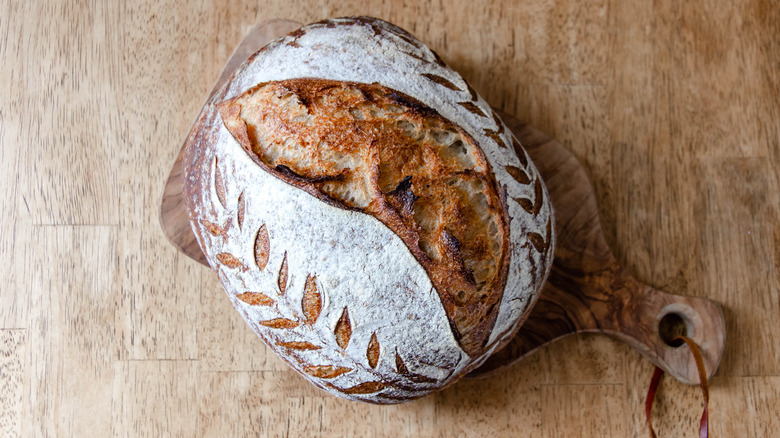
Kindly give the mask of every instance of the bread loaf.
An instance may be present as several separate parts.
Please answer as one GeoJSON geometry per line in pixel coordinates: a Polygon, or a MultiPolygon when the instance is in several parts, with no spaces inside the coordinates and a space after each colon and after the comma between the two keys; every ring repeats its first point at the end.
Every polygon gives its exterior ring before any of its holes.
{"type": "Polygon", "coordinates": [[[187,141],[184,162],[184,199],[197,240],[236,309],[269,347],[313,384],[340,397],[376,403],[395,403],[420,397],[453,383],[506,343],[528,314],[550,269],[554,244],[552,213],[545,187],[518,142],[491,108],[429,48],[400,28],[375,18],[349,17],[310,24],[267,45],[244,63],[206,105],[187,141]]]}

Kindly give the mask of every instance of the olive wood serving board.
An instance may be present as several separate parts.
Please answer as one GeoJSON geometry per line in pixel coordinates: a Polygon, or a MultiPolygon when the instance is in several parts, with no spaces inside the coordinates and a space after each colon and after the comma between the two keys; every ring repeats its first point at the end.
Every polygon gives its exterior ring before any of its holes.
{"type": "MultiPolygon", "coordinates": [[[[507,113],[501,117],[523,145],[539,171],[549,191],[554,208],[557,243],[552,271],[530,316],[507,346],[492,356],[469,376],[483,377],[518,361],[542,346],[570,334],[583,332],[602,333],[626,342],[662,369],[684,383],[696,385],[699,381],[695,362],[687,347],[667,345],[664,339],[671,339],[674,334],[685,334],[700,346],[708,376],[712,376],[718,367],[725,345],[725,324],[720,304],[705,298],[681,296],[662,292],[638,281],[620,267],[607,245],[601,229],[594,192],[585,171],[576,158],[558,142],[533,127],[521,123],[507,113]]],[[[183,253],[201,263],[207,264],[192,232],[182,198],[182,147],[171,171],[164,189],[160,210],[160,222],[167,237],[183,253]]],[[[271,40],[297,29],[301,24],[285,20],[274,20],[260,24],[249,33],[231,55],[208,98],[207,102],[238,66],[253,53],[271,40]]]]}

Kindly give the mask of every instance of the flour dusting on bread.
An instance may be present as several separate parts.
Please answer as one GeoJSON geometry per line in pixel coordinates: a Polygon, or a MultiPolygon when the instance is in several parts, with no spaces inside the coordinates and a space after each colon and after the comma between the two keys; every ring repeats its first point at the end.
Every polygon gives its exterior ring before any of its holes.
{"type": "Polygon", "coordinates": [[[548,196],[536,170],[500,119],[459,74],[448,68],[437,54],[402,29],[371,17],[348,17],[311,24],[268,44],[242,65],[204,108],[185,148],[183,195],[195,236],[237,310],[263,341],[312,384],[341,397],[374,403],[400,403],[448,387],[504,345],[527,316],[550,269],[554,245],[553,220],[548,196]]]}
{"type": "Polygon", "coordinates": [[[229,131],[252,153],[280,178],[309,186],[338,203],[374,216],[399,235],[429,274],[449,316],[457,339],[467,353],[476,357],[482,352],[495,319],[506,278],[502,269],[509,246],[508,220],[492,172],[480,148],[469,135],[422,104],[397,91],[380,86],[310,79],[295,79],[259,85],[238,97],[220,104],[222,118],[229,131]]]}

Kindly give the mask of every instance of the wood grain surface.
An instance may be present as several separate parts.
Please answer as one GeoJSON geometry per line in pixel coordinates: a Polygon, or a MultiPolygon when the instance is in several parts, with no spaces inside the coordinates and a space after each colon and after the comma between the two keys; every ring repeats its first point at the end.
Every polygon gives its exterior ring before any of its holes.
{"type": "MultiPolygon", "coordinates": [[[[336,399],[310,386],[267,350],[232,309],[212,272],[182,255],[167,242],[156,220],[161,190],[182,139],[234,45],[258,22],[279,17],[308,22],[330,16],[367,14],[394,21],[427,42],[492,104],[555,137],[583,163],[594,186],[606,240],[621,265],[640,281],[669,292],[711,298],[724,304],[729,343],[711,389],[712,436],[779,436],[780,425],[780,224],[780,9],[773,1],[548,1],[488,2],[457,0],[446,2],[334,1],[198,2],[149,1],[57,2],[0,2],[0,308],[0,436],[35,436],[646,436],[642,402],[653,368],[639,354],[615,340],[587,335],[565,338],[486,380],[463,381],[441,393],[400,407],[367,406],[336,399]]],[[[701,408],[698,390],[665,378],[653,417],[659,436],[694,436],[701,408]]]]}

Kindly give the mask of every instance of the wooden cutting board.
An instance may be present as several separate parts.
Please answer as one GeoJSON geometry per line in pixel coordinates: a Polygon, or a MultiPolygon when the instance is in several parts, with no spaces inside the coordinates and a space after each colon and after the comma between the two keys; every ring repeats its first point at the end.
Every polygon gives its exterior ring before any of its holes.
{"type": "MultiPolygon", "coordinates": [[[[638,281],[620,267],[611,252],[602,234],[594,192],[585,171],[575,157],[558,142],[536,129],[520,122],[510,115],[502,113],[502,118],[520,141],[537,167],[549,191],[554,208],[557,243],[552,271],[539,299],[526,322],[507,346],[492,356],[469,376],[483,377],[513,364],[544,345],[573,333],[602,333],[625,342],[637,350],[649,360],[685,384],[697,384],[699,380],[695,362],[687,347],[670,345],[665,341],[677,334],[685,334],[700,346],[708,376],[712,376],[716,371],[725,347],[725,322],[720,305],[709,299],[664,293],[638,281]]],[[[206,261],[192,232],[182,198],[182,147],[167,180],[160,205],[160,221],[165,234],[175,246],[188,256],[206,265],[206,261]]],[[[250,32],[238,46],[226,64],[207,101],[241,63],[269,41],[298,28],[301,24],[285,20],[275,20],[262,23],[250,32]]]]}

